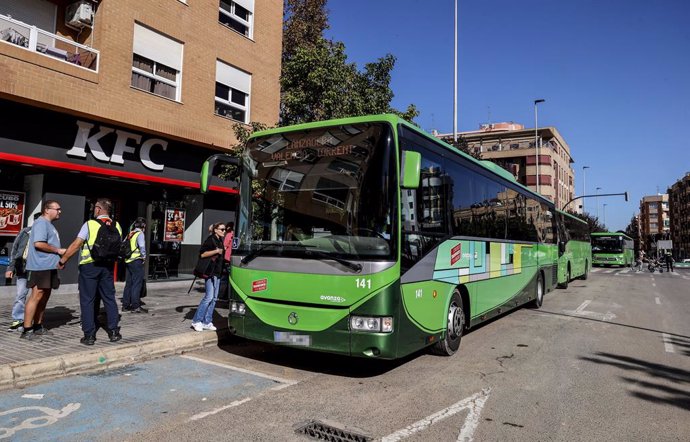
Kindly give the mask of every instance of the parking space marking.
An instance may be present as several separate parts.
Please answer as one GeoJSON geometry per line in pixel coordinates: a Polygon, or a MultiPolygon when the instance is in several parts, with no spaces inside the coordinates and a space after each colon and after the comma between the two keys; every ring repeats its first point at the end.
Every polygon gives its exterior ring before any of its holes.
{"type": "Polygon", "coordinates": [[[656,304],[660,304],[659,305],[661,304],[660,299],[661,298],[657,297],[655,299],[656,304]]]}
{"type": "Polygon", "coordinates": [[[205,359],[189,355],[180,355],[181,358],[187,359],[212,365],[232,370],[251,375],[271,380],[280,383],[281,385],[271,388],[271,390],[278,390],[297,384],[298,382],[259,372],[238,367],[205,359]]]}
{"type": "Polygon", "coordinates": [[[670,337],[667,333],[662,333],[662,339],[664,343],[665,351],[668,353],[675,353],[674,348],[671,342],[670,337]]]}
{"type": "Polygon", "coordinates": [[[487,388],[478,393],[464,399],[451,406],[418,421],[403,429],[382,438],[381,442],[396,442],[428,428],[435,423],[454,415],[463,410],[468,409],[469,412],[457,438],[458,441],[468,442],[472,442],[474,432],[479,424],[479,420],[482,409],[489,396],[491,389],[487,388]]]}

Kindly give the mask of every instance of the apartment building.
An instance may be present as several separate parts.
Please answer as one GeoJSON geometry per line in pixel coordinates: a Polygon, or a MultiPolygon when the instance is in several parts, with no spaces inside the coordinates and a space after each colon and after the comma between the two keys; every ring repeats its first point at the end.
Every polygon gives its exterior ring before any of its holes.
{"type": "MultiPolygon", "coordinates": [[[[494,162],[512,173],[520,183],[552,200],[558,208],[562,208],[575,196],[574,172],[572,166],[574,162],[569,146],[555,127],[543,127],[536,130],[537,147],[535,147],[535,128],[527,129],[523,125],[511,122],[482,124],[479,130],[460,133],[473,151],[481,154],[481,158],[494,162]]],[[[438,134],[437,136],[447,141],[452,139],[452,134],[438,134]]],[[[576,202],[566,208],[576,210],[576,202]]]]}
{"type": "MultiPolygon", "coordinates": [[[[210,223],[232,219],[236,195],[230,184],[216,181],[213,193],[202,197],[198,191],[200,166],[209,155],[224,151],[235,143],[233,125],[257,121],[273,126],[278,120],[283,1],[279,0],[145,0],[2,0],[0,6],[0,198],[7,216],[0,214],[0,250],[7,250],[19,229],[31,221],[44,199],[58,199],[64,211],[57,227],[64,245],[76,236],[80,225],[90,216],[96,197],[108,197],[114,202],[116,218],[126,229],[138,215],[148,219],[147,239],[151,256],[150,277],[174,277],[190,273],[210,223]]],[[[62,282],[76,282],[76,260],[71,261],[62,282]]]]}
{"type": "Polygon", "coordinates": [[[669,194],[659,194],[651,196],[644,196],[640,202],[640,245],[641,249],[649,253],[657,254],[657,241],[670,239],[669,194]]]}
{"type": "Polygon", "coordinates": [[[673,254],[676,259],[685,259],[690,258],[690,171],[685,176],[672,185],[668,190],[670,219],[670,227],[671,239],[673,243],[673,254]]]}

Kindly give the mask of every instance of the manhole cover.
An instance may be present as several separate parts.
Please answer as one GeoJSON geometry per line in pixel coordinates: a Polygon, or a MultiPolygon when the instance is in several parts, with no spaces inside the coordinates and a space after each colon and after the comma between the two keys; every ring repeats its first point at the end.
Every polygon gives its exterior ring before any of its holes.
{"type": "Polygon", "coordinates": [[[305,423],[299,424],[294,432],[305,435],[312,439],[335,442],[368,442],[373,441],[373,437],[366,435],[362,430],[355,430],[329,423],[312,420],[305,423]]]}

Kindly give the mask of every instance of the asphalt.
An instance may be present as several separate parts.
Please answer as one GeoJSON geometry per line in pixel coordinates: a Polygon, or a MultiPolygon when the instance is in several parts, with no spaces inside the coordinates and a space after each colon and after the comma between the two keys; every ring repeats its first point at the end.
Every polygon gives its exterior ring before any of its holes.
{"type": "MultiPolygon", "coordinates": [[[[78,291],[76,285],[64,286],[54,291],[47,305],[43,325],[52,332],[53,336],[43,336],[40,341],[19,340],[20,333],[7,331],[11,321],[11,308],[14,301],[14,287],[0,287],[0,372],[0,389],[20,388],[36,383],[75,374],[117,368],[155,358],[187,352],[215,345],[228,336],[227,320],[228,312],[227,302],[219,301],[216,305],[213,321],[218,331],[195,332],[191,327],[191,320],[203,293],[203,281],[196,281],[192,290],[188,293],[192,281],[148,282],[148,297],[142,298],[149,313],[119,312],[122,341],[110,343],[105,330],[98,330],[95,346],[85,346],[79,342],[82,337],[78,291]]],[[[116,283],[118,305],[121,309],[123,283],[116,283]]],[[[101,313],[101,322],[105,324],[105,314],[101,313]]]]}

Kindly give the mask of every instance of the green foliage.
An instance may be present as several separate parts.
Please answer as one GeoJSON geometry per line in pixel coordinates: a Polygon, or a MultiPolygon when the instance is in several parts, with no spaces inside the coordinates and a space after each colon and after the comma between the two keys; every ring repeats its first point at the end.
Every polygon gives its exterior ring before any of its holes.
{"type": "Polygon", "coordinates": [[[481,160],[481,153],[475,151],[470,148],[468,142],[463,136],[459,135],[457,141],[455,141],[451,138],[447,139],[444,139],[444,141],[470,156],[478,160],[481,160]]]}
{"type": "Polygon", "coordinates": [[[415,106],[411,104],[403,113],[389,106],[394,95],[390,87],[391,75],[396,59],[393,55],[387,54],[376,61],[365,64],[361,72],[355,63],[348,63],[344,43],[324,39],[323,32],[328,26],[324,0],[286,0],[285,7],[286,15],[283,33],[283,58],[281,80],[281,109],[280,126],[367,114],[395,113],[411,122],[419,114],[415,106]]]}
{"type": "Polygon", "coordinates": [[[598,217],[592,215],[586,212],[582,213],[582,214],[574,212],[575,211],[568,210],[568,213],[583,220],[588,224],[590,233],[603,232],[607,232],[606,227],[599,221],[598,217]]]}
{"type": "Polygon", "coordinates": [[[624,233],[630,237],[634,239],[639,239],[640,237],[639,227],[637,218],[633,215],[628,225],[625,229],[624,233]]]}

